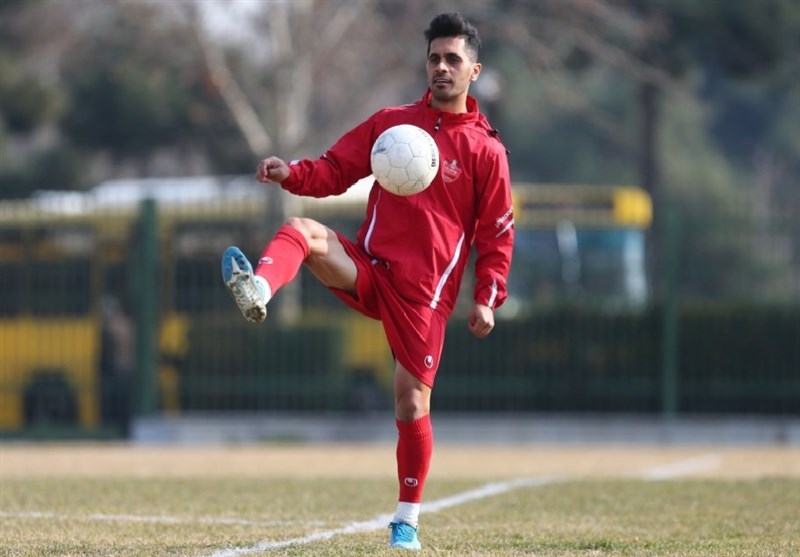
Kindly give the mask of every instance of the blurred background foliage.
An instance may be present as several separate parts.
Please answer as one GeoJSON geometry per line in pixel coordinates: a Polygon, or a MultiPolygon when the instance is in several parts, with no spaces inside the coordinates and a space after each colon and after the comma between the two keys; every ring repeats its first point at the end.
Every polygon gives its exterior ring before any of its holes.
{"type": "Polygon", "coordinates": [[[792,0],[488,0],[459,2],[220,0],[193,2],[57,0],[3,0],[0,13],[0,198],[26,197],[42,189],[84,190],[107,178],[251,173],[260,157],[274,153],[287,158],[316,157],[342,133],[382,106],[415,101],[425,89],[423,28],[436,12],[460,10],[477,24],[484,41],[484,73],[472,90],[509,148],[514,181],[596,184],[635,184],[649,191],[657,204],[650,252],[655,266],[660,262],[662,216],[667,205],[679,208],[684,238],[680,252],[687,265],[710,261],[685,289],[702,293],[756,288],[766,279],[791,283],[800,251],[800,218],[787,228],[785,263],[769,271],[726,232],[735,213],[734,231],[800,213],[800,3],[792,0]]]}
{"type": "MultiPolygon", "coordinates": [[[[32,427],[73,424],[84,428],[113,427],[126,436],[130,417],[183,411],[380,409],[391,403],[391,358],[379,324],[348,312],[306,272],[281,292],[264,335],[239,318],[219,280],[219,255],[228,244],[256,253],[286,216],[298,212],[299,199],[253,183],[254,166],[265,156],[317,157],[347,130],[384,106],[415,102],[426,89],[424,28],[436,13],[459,10],[477,24],[484,42],[482,74],[471,90],[508,148],[517,204],[517,241],[501,331],[476,344],[463,325],[471,290],[468,272],[437,381],[437,408],[453,410],[539,410],[685,413],[736,412],[798,414],[800,259],[800,1],[791,0],[2,0],[0,7],[0,325],[4,350],[0,350],[0,434],[29,435],[32,427]],[[635,221],[617,214],[621,193],[642,192],[646,189],[646,218],[635,221]],[[134,208],[130,187],[152,200],[134,208]],[[186,202],[206,194],[206,205],[186,202]]],[[[302,205],[302,212],[350,235],[364,216],[360,203],[325,203],[302,205]]]]}

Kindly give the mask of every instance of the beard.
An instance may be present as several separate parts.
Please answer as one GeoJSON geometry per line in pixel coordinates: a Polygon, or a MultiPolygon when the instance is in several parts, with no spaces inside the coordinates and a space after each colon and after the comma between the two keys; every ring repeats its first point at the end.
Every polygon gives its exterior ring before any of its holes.
{"type": "Polygon", "coordinates": [[[465,88],[457,88],[453,87],[442,89],[435,88],[432,84],[429,84],[432,96],[437,102],[447,103],[459,97],[465,92],[465,88]]]}

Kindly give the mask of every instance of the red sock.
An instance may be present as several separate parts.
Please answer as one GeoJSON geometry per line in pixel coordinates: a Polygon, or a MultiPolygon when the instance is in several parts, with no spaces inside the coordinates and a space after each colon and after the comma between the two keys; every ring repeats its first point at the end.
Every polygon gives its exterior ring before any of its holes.
{"type": "Polygon", "coordinates": [[[272,295],[294,278],[303,262],[310,253],[310,249],[307,241],[303,234],[291,226],[283,225],[278,231],[264,250],[255,269],[255,274],[265,278],[270,287],[272,295]]]}
{"type": "Polygon", "coordinates": [[[396,421],[399,437],[397,447],[397,464],[399,484],[399,502],[421,503],[424,484],[429,469],[433,444],[433,432],[429,414],[410,422],[396,421]]]}

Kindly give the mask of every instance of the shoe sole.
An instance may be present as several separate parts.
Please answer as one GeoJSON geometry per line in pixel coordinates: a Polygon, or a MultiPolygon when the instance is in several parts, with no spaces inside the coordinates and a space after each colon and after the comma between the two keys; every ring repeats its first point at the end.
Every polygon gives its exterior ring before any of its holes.
{"type": "MultiPolygon", "coordinates": [[[[223,255],[222,262],[222,268],[223,280],[236,301],[237,297],[237,293],[241,292],[242,287],[239,284],[249,281],[252,270],[252,266],[239,249],[234,247],[228,247],[223,255]],[[235,270],[230,260],[234,260],[239,269],[235,270]]],[[[237,305],[247,321],[256,324],[263,322],[266,319],[267,311],[265,306],[256,304],[243,308],[237,303],[237,305]]]]}
{"type": "MultiPolygon", "coordinates": [[[[246,308],[239,307],[242,313],[247,320],[252,323],[261,323],[266,319],[267,313],[266,307],[261,305],[256,304],[246,308]]],[[[244,273],[234,273],[230,281],[226,285],[234,295],[234,299],[236,299],[236,293],[238,289],[240,289],[239,283],[243,283],[250,280],[248,274],[244,273]]]]}

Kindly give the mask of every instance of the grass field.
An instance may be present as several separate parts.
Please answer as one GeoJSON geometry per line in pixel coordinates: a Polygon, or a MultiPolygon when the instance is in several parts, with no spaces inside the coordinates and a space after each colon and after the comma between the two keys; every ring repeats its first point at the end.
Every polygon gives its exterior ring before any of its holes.
{"type": "MultiPolygon", "coordinates": [[[[399,554],[386,548],[389,515],[396,499],[393,447],[386,445],[273,445],[214,447],[145,447],[118,445],[30,445],[5,443],[0,452],[0,556],[160,556],[232,557],[241,555],[379,556],[399,554]]],[[[446,446],[437,446],[421,519],[422,554],[449,556],[800,556],[800,452],[797,447],[710,447],[446,446]]]]}

